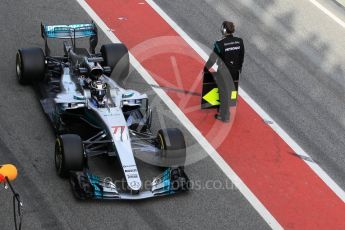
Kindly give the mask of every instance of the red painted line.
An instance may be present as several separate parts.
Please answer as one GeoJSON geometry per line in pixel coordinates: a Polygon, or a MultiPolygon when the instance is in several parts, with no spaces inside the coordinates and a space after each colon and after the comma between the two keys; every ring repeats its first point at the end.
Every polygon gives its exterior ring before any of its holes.
{"type": "MultiPolygon", "coordinates": [[[[205,136],[221,155],[284,228],[291,229],[345,229],[345,205],[325,183],[299,158],[295,156],[292,149],[251,109],[249,105],[240,98],[235,121],[229,134],[230,126],[214,120],[214,111],[200,111],[200,98],[169,91],[167,93],[193,123],[205,136]],[[223,136],[224,140],[215,137],[223,136]]],[[[182,88],[189,91],[201,91],[201,72],[204,62],[200,56],[145,2],[137,0],[87,0],[87,2],[109,27],[114,30],[115,35],[128,46],[132,53],[149,72],[161,86],[182,88]],[[180,77],[176,77],[172,63],[177,62],[180,77]]]]}

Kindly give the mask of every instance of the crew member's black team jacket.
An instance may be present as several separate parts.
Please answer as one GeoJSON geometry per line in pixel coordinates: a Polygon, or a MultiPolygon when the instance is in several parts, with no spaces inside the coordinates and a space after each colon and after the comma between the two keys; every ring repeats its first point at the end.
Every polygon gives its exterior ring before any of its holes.
{"type": "MultiPolygon", "coordinates": [[[[230,73],[241,71],[243,63],[244,57],[244,47],[242,38],[234,37],[233,35],[229,35],[220,40],[215,42],[214,47],[213,54],[217,55],[212,55],[206,65],[208,69],[212,67],[213,64],[217,61],[218,68],[222,68],[227,67],[230,73]]],[[[233,74],[237,76],[231,76],[235,79],[232,79],[236,81],[238,80],[238,74],[233,74]]]]}

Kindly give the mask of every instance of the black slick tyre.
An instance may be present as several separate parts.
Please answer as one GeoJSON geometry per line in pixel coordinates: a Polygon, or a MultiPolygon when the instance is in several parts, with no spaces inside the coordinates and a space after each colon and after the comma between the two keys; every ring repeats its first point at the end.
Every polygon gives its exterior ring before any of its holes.
{"type": "Polygon", "coordinates": [[[45,70],[45,58],[43,50],[40,48],[28,48],[26,49],[19,49],[16,55],[16,72],[17,78],[20,84],[25,85],[30,84],[33,82],[42,80],[44,78],[45,70]]]}
{"type": "Polygon", "coordinates": [[[127,47],[123,44],[122,43],[119,43],[115,44],[108,44],[102,45],[100,52],[101,52],[104,61],[103,61],[102,65],[104,66],[108,66],[111,68],[111,72],[109,76],[111,75],[113,80],[118,83],[121,84],[125,81],[129,73],[129,67],[130,65],[129,60],[129,56],[127,47]]]}
{"type": "Polygon", "coordinates": [[[79,135],[72,134],[64,134],[57,137],[55,144],[55,165],[57,172],[60,177],[68,177],[71,171],[82,171],[84,167],[85,163],[84,151],[82,141],[79,135]]]}
{"type": "Polygon", "coordinates": [[[161,149],[162,153],[161,158],[162,156],[162,161],[165,166],[171,167],[175,166],[179,167],[183,167],[185,163],[186,157],[186,145],[183,133],[178,129],[176,128],[168,128],[166,129],[162,129],[158,131],[157,136],[158,147],[161,149]]]}

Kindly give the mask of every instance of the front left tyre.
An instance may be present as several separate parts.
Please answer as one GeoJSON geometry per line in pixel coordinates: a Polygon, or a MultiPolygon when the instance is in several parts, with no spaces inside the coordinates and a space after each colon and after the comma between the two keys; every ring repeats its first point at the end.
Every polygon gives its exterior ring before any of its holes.
{"type": "Polygon", "coordinates": [[[158,148],[161,149],[161,160],[163,166],[166,167],[184,167],[186,159],[186,145],[184,136],[181,130],[180,130],[176,128],[168,128],[164,129],[158,130],[157,137],[158,148]]]}
{"type": "Polygon", "coordinates": [[[45,56],[43,50],[40,48],[28,48],[24,49],[19,49],[16,55],[16,72],[19,83],[23,85],[31,84],[33,82],[42,80],[44,78],[45,70],[45,56]]]}
{"type": "Polygon", "coordinates": [[[71,171],[83,171],[85,164],[85,159],[83,146],[81,137],[77,135],[73,134],[64,134],[57,137],[55,144],[55,165],[57,172],[60,177],[68,177],[71,171]]]}

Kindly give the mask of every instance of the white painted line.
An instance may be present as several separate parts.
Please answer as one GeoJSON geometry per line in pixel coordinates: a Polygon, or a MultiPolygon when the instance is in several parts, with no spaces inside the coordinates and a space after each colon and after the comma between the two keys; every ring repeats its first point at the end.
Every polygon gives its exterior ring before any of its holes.
{"type": "MultiPolygon", "coordinates": [[[[165,92],[165,91],[159,88],[154,87],[152,88],[155,92],[169,108],[193,136],[195,138],[224,173],[232,182],[249,202],[254,208],[262,217],[272,229],[284,229],[250,190],[241,179],[216,151],[213,147],[206,139],[165,92]]],[[[120,42],[120,41],[101,19],[84,0],[76,0],[108,37],[112,42],[116,43],[120,42]]],[[[136,59],[131,53],[130,55],[130,60],[133,67],[138,71],[148,84],[153,85],[159,85],[150,75],[146,70],[136,59]]],[[[201,48],[195,44],[194,44],[193,48],[197,50],[198,48],[198,52],[204,52],[201,48]]],[[[204,53],[204,59],[208,59],[208,55],[204,53]]],[[[190,41],[189,42],[193,42],[189,37],[190,41]]]]}
{"type": "MultiPolygon", "coordinates": [[[[264,120],[269,120],[273,122],[270,126],[295,152],[297,155],[304,156],[308,158],[312,159],[283,129],[252,99],[240,86],[239,86],[239,94],[253,109],[264,120]]],[[[206,61],[208,60],[208,56],[206,52],[187,34],[161,9],[158,5],[151,0],[146,0],[147,3],[164,19],[190,46],[194,48],[197,53],[206,61]]],[[[323,181],[345,204],[345,192],[321,167],[314,162],[311,162],[307,160],[303,160],[323,181]]],[[[345,23],[335,16],[330,12],[314,0],[310,0],[311,2],[319,4],[321,8],[326,14],[325,9],[328,13],[327,14],[339,23],[343,26],[345,26],[345,23]]]]}
{"type": "Polygon", "coordinates": [[[344,7],[345,7],[345,0],[336,0],[337,3],[344,7]]]}
{"type": "Polygon", "coordinates": [[[339,18],[326,8],[317,1],[315,0],[308,0],[323,12],[331,18],[342,27],[345,28],[345,22],[343,21],[339,18]]]}

